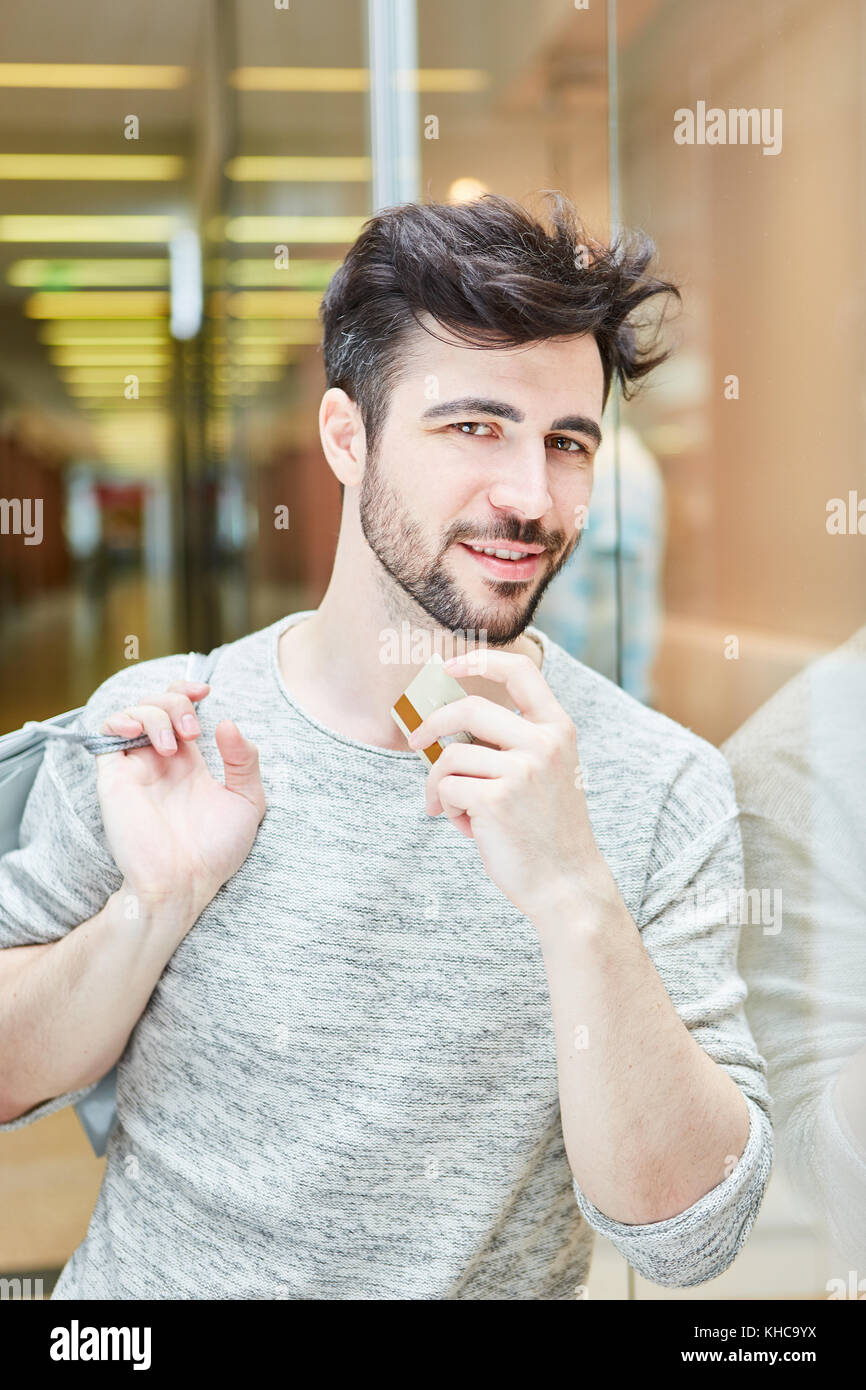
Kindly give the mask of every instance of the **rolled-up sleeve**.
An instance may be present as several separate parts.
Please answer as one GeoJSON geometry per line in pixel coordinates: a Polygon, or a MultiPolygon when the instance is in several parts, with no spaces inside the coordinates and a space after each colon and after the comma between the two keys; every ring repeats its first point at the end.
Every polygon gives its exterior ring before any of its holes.
{"type": "Polygon", "coordinates": [[[593,1205],[574,1181],[575,1198],[586,1222],[612,1243],[642,1277],[661,1286],[688,1287],[715,1278],[726,1270],[746,1241],[763,1199],[773,1163],[772,1109],[766,1079],[766,1063],[757,1050],[744,1011],[747,988],[736,964],[741,931],[775,931],[772,896],[745,898],[742,841],[731,774],[721,753],[698,738],[670,786],[656,829],[638,925],[644,945],[676,1009],[695,1041],[735,1082],[744,1096],[751,1120],[744,1153],[728,1156],[722,1168],[727,1175],[688,1208],[663,1221],[633,1226],[613,1220],[593,1205]]]}

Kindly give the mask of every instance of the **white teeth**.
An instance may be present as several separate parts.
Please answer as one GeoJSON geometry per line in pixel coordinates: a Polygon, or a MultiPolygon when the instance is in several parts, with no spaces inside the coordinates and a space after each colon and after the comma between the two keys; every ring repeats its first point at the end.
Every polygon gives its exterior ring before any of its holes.
{"type": "Polygon", "coordinates": [[[498,558],[512,560],[521,560],[527,558],[525,552],[514,552],[507,550],[501,550],[490,548],[486,548],[470,544],[470,548],[476,552],[494,556],[498,558]]]}

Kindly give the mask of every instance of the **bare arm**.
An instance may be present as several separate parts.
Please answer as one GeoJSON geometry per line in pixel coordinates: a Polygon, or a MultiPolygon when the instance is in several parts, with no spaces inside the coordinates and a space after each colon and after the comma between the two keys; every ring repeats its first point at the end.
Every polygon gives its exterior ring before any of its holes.
{"type": "Polygon", "coordinates": [[[0,1124],[16,1118],[47,1099],[86,1087],[106,1073],[118,1059],[168,960],[199,914],[190,900],[143,901],[124,884],[96,915],[55,942],[11,948],[0,952],[0,1124]]]}
{"type": "Polygon", "coordinates": [[[548,981],[557,1047],[562,1126],[567,1155],[574,1177],[590,1201],[614,1220],[629,1224],[662,1222],[681,1213],[724,1180],[748,1143],[750,1120],[747,1104],[735,1081],[697,1044],[675,1009],[608,872],[597,892],[567,898],[548,921],[537,920],[548,981]]]}

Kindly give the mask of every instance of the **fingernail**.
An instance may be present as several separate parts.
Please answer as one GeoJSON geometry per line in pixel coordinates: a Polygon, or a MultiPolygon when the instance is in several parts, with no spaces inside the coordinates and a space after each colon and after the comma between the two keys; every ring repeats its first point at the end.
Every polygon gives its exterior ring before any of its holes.
{"type": "Polygon", "coordinates": [[[176,748],[176,741],[172,732],[166,729],[161,729],[158,734],[158,745],[167,750],[176,748]]]}
{"type": "Polygon", "coordinates": [[[199,727],[197,721],[193,715],[184,715],[181,721],[181,727],[184,732],[191,735],[199,733],[199,727]]]}

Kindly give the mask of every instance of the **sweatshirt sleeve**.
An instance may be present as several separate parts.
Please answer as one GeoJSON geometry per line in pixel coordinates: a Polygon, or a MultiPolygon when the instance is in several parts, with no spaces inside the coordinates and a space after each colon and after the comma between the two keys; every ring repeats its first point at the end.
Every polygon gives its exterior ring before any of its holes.
{"type": "Polygon", "coordinates": [[[717,1277],[728,1268],[746,1240],[762,1201],[773,1162],[772,1116],[764,1059],[759,1055],[745,1016],[746,986],[736,967],[740,930],[774,931],[772,899],[745,901],[742,844],[732,777],[723,756],[709,744],[695,736],[692,750],[675,775],[659,815],[637,924],[645,947],[677,1011],[697,1043],[735,1081],[746,1099],[750,1118],[749,1136],[742,1155],[730,1155],[724,1164],[727,1175],[687,1209],[661,1222],[633,1225],[612,1220],[592,1204],[574,1181],[576,1202],[589,1225],[607,1238],[643,1278],[665,1287],[689,1287],[717,1277]]]}
{"type": "MultiPolygon", "coordinates": [[[[112,858],[103,827],[96,785],[96,758],[76,742],[48,738],[41,763],[24,808],[18,848],[0,857],[0,949],[53,942],[98,913],[123,879],[112,858]]],[[[141,663],[112,675],[93,693],[72,728],[97,732],[108,714],[183,676],[186,658],[181,655],[141,663]]],[[[16,1129],[81,1100],[99,1084],[97,1080],[86,1087],[45,1100],[18,1117],[0,1125],[0,1133],[16,1129]]]]}

